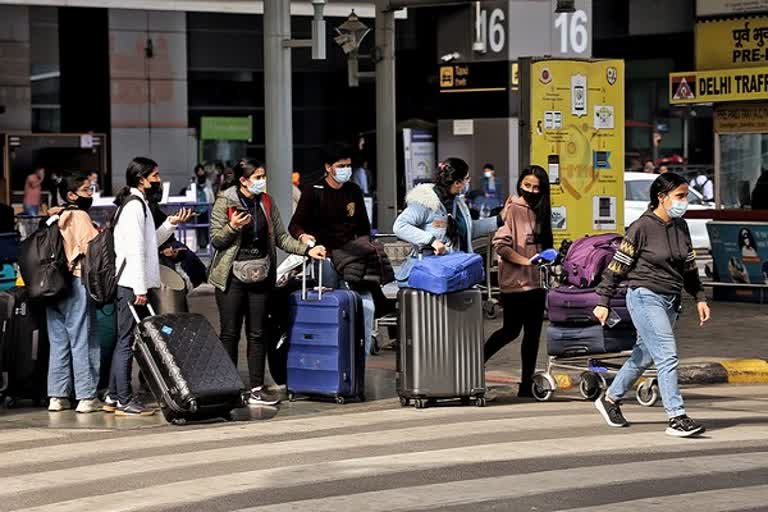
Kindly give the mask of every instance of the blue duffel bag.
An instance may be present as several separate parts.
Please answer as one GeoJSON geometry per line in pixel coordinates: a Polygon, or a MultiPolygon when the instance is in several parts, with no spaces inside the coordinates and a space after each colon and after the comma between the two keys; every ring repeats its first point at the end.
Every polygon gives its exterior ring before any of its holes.
{"type": "Polygon", "coordinates": [[[467,289],[482,282],[485,278],[484,263],[483,259],[480,255],[461,252],[455,252],[440,256],[425,256],[414,263],[408,279],[408,287],[422,290],[436,294],[443,294],[467,289]]]}

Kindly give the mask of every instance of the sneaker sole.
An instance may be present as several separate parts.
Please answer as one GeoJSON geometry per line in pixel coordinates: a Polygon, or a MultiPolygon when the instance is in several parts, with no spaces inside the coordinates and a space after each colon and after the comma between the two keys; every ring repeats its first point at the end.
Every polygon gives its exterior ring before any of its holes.
{"type": "Polygon", "coordinates": [[[615,428],[624,428],[629,426],[629,423],[622,424],[618,424],[611,421],[605,408],[600,397],[594,403],[596,408],[604,419],[608,426],[615,428]]]}
{"type": "Polygon", "coordinates": [[[104,412],[109,413],[115,413],[117,408],[115,407],[117,406],[112,406],[104,405],[101,410],[104,412]]]}
{"type": "Polygon", "coordinates": [[[674,437],[683,438],[694,437],[702,434],[707,430],[702,426],[695,430],[689,431],[681,431],[674,429],[668,427],[665,432],[668,435],[674,437]]]}
{"type": "Polygon", "coordinates": [[[249,398],[248,402],[248,406],[273,406],[277,405],[282,402],[280,400],[272,401],[251,401],[249,398]]]}
{"type": "Polygon", "coordinates": [[[150,411],[139,413],[127,413],[122,411],[116,410],[115,413],[116,416],[129,417],[144,417],[151,416],[155,415],[156,411],[150,411]]]}

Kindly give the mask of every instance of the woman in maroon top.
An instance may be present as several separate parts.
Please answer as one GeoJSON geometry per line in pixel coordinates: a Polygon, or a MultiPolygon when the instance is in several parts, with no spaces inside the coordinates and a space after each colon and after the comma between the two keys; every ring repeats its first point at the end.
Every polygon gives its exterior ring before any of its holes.
{"type": "Polygon", "coordinates": [[[518,397],[532,397],[532,379],[535,371],[545,307],[545,291],[541,286],[538,270],[531,260],[537,254],[553,245],[551,220],[550,185],[544,168],[535,165],[521,171],[517,186],[517,196],[508,199],[503,215],[506,222],[495,235],[493,244],[499,258],[499,279],[503,312],[503,327],[491,335],[485,345],[485,362],[524,331],[521,348],[522,374],[518,397]]]}

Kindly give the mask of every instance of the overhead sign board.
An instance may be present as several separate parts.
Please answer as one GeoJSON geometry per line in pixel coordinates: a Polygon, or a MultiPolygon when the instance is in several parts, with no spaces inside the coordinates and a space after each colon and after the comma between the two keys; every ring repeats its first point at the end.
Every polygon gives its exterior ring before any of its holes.
{"type": "Polygon", "coordinates": [[[737,19],[699,22],[695,26],[696,70],[708,70],[768,66],[768,16],[737,19]]]}
{"type": "Polygon", "coordinates": [[[670,104],[676,105],[685,104],[737,101],[763,100],[768,99],[768,67],[749,68],[720,70],[681,72],[669,74],[669,84],[670,104]]]}
{"type": "Polygon", "coordinates": [[[764,11],[768,11],[768,0],[697,0],[696,5],[696,15],[700,17],[738,14],[764,11]]]}

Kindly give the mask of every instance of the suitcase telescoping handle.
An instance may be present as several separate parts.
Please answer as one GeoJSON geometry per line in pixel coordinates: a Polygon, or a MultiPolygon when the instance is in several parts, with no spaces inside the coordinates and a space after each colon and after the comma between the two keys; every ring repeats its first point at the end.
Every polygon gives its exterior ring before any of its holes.
{"type": "MultiPolygon", "coordinates": [[[[129,302],[128,306],[137,324],[141,324],[141,320],[138,314],[134,304],[130,303],[129,302]]],[[[151,316],[155,316],[156,314],[154,309],[152,305],[147,301],[146,307],[149,312],[151,316]]]]}
{"type": "MultiPolygon", "coordinates": [[[[305,301],[307,300],[307,288],[308,260],[313,261],[309,258],[305,258],[303,262],[302,283],[302,300],[305,301]]],[[[323,261],[318,261],[318,286],[315,288],[318,293],[318,300],[322,300],[323,288],[322,284],[323,280],[323,261]]],[[[314,261],[310,264],[313,269],[314,261]]]]}

